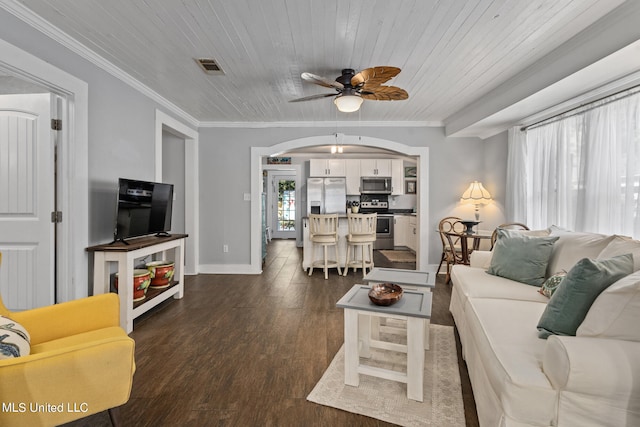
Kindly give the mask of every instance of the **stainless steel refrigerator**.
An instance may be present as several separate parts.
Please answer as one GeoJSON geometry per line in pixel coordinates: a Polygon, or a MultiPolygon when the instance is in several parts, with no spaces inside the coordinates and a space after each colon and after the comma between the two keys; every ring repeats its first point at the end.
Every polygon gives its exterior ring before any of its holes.
{"type": "Polygon", "coordinates": [[[346,210],[346,178],[308,178],[307,183],[307,213],[340,213],[344,214],[346,210]]]}

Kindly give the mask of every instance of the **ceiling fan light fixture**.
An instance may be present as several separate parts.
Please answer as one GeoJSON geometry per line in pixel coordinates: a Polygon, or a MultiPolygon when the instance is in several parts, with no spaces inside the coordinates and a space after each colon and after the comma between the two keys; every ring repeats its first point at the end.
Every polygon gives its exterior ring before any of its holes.
{"type": "Polygon", "coordinates": [[[361,106],[363,102],[363,98],[361,96],[350,94],[344,94],[338,96],[333,100],[338,110],[345,113],[358,111],[361,106]]]}

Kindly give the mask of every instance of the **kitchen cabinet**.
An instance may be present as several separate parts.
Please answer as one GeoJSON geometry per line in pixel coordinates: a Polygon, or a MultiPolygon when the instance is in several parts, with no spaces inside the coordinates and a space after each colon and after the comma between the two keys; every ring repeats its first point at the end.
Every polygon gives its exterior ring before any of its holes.
{"type": "Polygon", "coordinates": [[[407,237],[407,247],[415,252],[417,247],[417,220],[415,215],[410,215],[408,223],[409,227],[407,237]]]}
{"type": "Polygon", "coordinates": [[[392,178],[392,191],[391,195],[404,195],[404,165],[402,159],[310,159],[310,177],[346,177],[346,187],[348,195],[360,195],[360,181],[361,177],[370,177],[375,176],[392,178]]]}
{"type": "Polygon", "coordinates": [[[360,172],[361,176],[370,177],[370,176],[391,177],[391,159],[362,159],[360,165],[360,172]]]}
{"type": "Polygon", "coordinates": [[[345,159],[346,185],[346,195],[360,195],[360,160],[356,159],[345,159]]]}
{"type": "Polygon", "coordinates": [[[345,159],[310,159],[310,177],[345,177],[345,159]]]}
{"type": "Polygon", "coordinates": [[[408,247],[407,237],[409,233],[409,221],[410,217],[407,215],[394,215],[394,247],[408,247]]]}
{"type": "Polygon", "coordinates": [[[404,195],[404,167],[403,160],[399,159],[392,159],[391,162],[392,194],[393,195],[404,195]]]}

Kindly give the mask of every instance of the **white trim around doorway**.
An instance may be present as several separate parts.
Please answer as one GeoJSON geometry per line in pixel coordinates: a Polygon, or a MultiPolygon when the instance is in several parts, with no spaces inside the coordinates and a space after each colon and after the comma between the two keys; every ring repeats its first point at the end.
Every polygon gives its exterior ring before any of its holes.
{"type": "MultiPolygon", "coordinates": [[[[250,264],[248,271],[238,271],[238,273],[249,274],[260,274],[262,270],[261,251],[262,238],[261,221],[261,207],[262,175],[263,171],[262,158],[268,156],[278,155],[294,149],[315,146],[332,145],[335,141],[335,134],[310,137],[287,141],[268,147],[251,147],[251,231],[250,264]]],[[[409,146],[392,141],[371,137],[352,135],[345,135],[343,141],[344,145],[357,145],[388,149],[409,156],[413,156],[417,158],[418,178],[418,188],[424,189],[417,194],[417,222],[418,231],[416,269],[423,269],[428,265],[429,217],[429,205],[428,194],[429,182],[428,178],[429,148],[409,146]]]]}
{"type": "Polygon", "coordinates": [[[87,252],[89,228],[88,221],[88,89],[87,83],[19,48],[0,39],[0,69],[25,80],[41,85],[64,100],[62,109],[63,131],[60,136],[58,157],[60,177],[58,202],[64,217],[60,227],[58,247],[58,291],[57,300],[61,302],[85,297],[89,293],[87,252]]]}
{"type": "Polygon", "coordinates": [[[163,129],[185,140],[185,162],[184,166],[185,176],[185,231],[188,237],[185,242],[186,247],[185,254],[185,274],[194,275],[199,273],[199,201],[198,194],[199,190],[198,167],[199,136],[198,132],[160,110],[156,110],[155,137],[155,178],[157,182],[162,182],[162,137],[163,129]]]}

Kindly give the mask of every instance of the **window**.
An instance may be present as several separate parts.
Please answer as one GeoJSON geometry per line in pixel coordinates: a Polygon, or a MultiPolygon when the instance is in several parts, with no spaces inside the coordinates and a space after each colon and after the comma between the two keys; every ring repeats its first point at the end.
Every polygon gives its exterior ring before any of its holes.
{"type": "Polygon", "coordinates": [[[640,90],[634,89],[608,98],[529,128],[523,132],[514,128],[510,133],[507,198],[506,208],[509,220],[526,223],[532,228],[544,228],[553,224],[574,230],[626,235],[640,238],[640,207],[639,203],[640,181],[640,90]]]}

